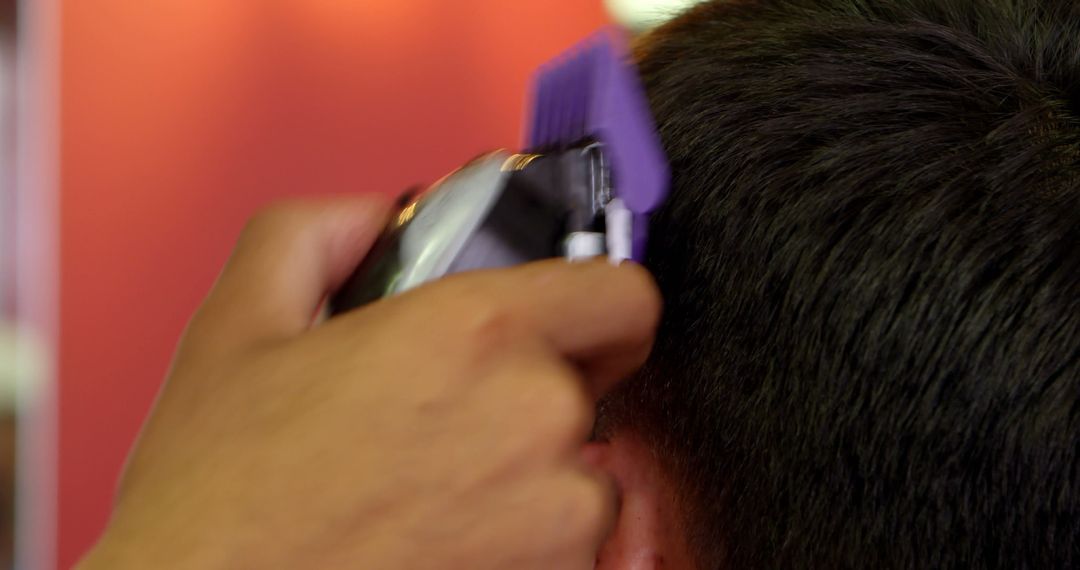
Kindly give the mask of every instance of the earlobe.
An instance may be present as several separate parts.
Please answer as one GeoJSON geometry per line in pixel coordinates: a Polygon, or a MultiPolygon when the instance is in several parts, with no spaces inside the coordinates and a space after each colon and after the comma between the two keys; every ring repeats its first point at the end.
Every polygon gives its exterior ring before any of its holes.
{"type": "Polygon", "coordinates": [[[599,550],[595,566],[597,570],[690,570],[694,568],[685,544],[685,537],[677,508],[676,495],[656,456],[641,439],[630,434],[619,433],[606,442],[590,444],[585,453],[587,461],[613,478],[619,494],[619,510],[613,530],[599,550]]]}

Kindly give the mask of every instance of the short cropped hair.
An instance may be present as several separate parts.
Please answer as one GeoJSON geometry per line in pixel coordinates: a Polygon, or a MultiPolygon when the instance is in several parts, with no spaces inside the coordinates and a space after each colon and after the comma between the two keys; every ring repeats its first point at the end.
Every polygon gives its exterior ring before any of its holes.
{"type": "Polygon", "coordinates": [[[1080,558],[1080,3],[1064,0],[729,0],[704,3],[644,39],[637,59],[673,172],[672,198],[654,218],[647,259],[666,301],[655,351],[644,370],[601,406],[600,430],[635,429],[656,449],[679,493],[691,546],[702,568],[1078,568],[1080,558]]]}

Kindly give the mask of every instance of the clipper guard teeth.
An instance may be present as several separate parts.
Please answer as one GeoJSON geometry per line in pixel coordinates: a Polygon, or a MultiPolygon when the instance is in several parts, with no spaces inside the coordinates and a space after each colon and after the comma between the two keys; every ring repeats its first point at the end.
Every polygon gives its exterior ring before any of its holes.
{"type": "Polygon", "coordinates": [[[609,28],[599,32],[540,68],[534,78],[532,106],[526,145],[531,152],[561,150],[587,139],[599,141],[610,160],[613,192],[634,215],[634,259],[643,260],[648,214],[663,202],[668,192],[669,174],[667,162],[639,79],[630,58],[625,37],[620,30],[609,28]]]}

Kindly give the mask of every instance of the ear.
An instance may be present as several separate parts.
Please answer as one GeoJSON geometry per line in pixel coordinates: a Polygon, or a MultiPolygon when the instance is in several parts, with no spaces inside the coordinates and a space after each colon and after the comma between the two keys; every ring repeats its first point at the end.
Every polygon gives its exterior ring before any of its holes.
{"type": "Polygon", "coordinates": [[[595,569],[600,570],[692,570],[694,566],[688,552],[674,491],[655,454],[640,438],[631,434],[619,433],[607,441],[589,444],[585,451],[587,461],[614,479],[619,497],[619,511],[616,524],[598,554],[595,569]]]}

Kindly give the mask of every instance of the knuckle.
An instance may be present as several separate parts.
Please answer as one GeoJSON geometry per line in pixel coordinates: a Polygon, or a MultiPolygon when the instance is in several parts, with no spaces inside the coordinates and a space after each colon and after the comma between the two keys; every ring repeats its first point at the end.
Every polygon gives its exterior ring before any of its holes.
{"type": "Polygon", "coordinates": [[[592,427],[594,413],[593,406],[576,378],[563,378],[540,400],[537,414],[541,419],[545,437],[551,438],[562,447],[570,442],[575,443],[586,435],[592,427]]]}
{"type": "Polygon", "coordinates": [[[513,336],[516,326],[512,317],[504,308],[496,305],[479,302],[468,303],[467,314],[463,315],[463,325],[465,336],[468,340],[478,342],[482,345],[497,344],[513,336]]]}
{"type": "MultiPolygon", "coordinates": [[[[520,337],[520,325],[509,308],[497,298],[484,294],[478,289],[465,286],[455,286],[444,289],[444,305],[451,308],[445,315],[445,321],[451,329],[440,333],[454,336],[450,339],[465,344],[468,351],[475,356],[483,357],[495,355],[509,343],[520,337]]],[[[463,280],[459,285],[468,285],[463,280]]]]}
{"type": "Polygon", "coordinates": [[[508,346],[517,335],[512,319],[499,310],[488,307],[478,307],[476,311],[466,317],[457,333],[460,337],[459,342],[464,343],[464,353],[472,364],[479,365],[505,356],[508,346]]]}

